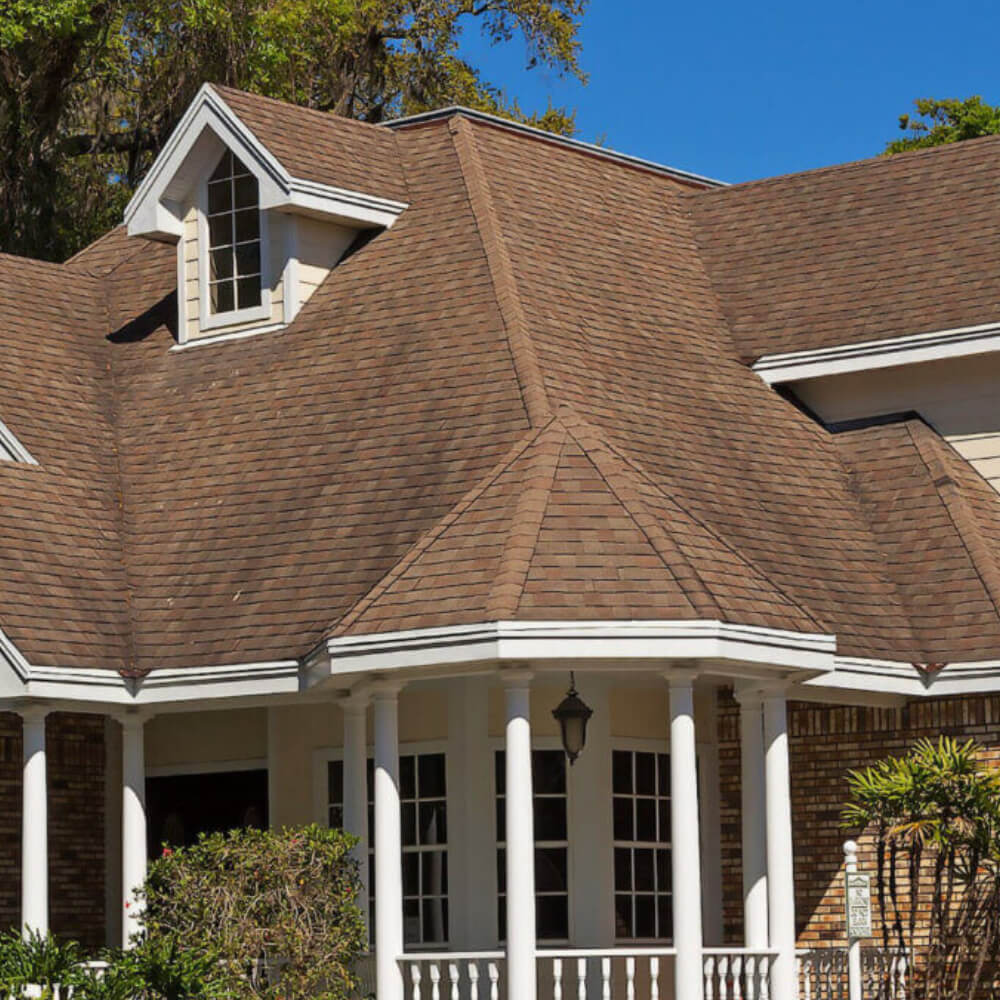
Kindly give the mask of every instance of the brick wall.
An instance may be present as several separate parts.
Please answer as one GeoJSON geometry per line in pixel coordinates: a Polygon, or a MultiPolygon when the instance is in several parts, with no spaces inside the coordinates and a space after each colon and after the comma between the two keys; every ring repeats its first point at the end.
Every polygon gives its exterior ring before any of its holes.
{"type": "MultiPolygon", "coordinates": [[[[89,949],[104,945],[105,936],[104,899],[104,728],[101,716],[55,713],[47,719],[47,744],[49,797],[50,921],[53,932],[82,941],[89,949]]],[[[20,717],[10,714],[0,714],[0,929],[19,924],[20,900],[21,775],[22,746],[20,717]]]]}
{"type": "MultiPolygon", "coordinates": [[[[789,725],[795,858],[796,908],[800,945],[844,942],[842,843],[855,832],[841,828],[840,811],[847,797],[846,771],[868,765],[888,754],[901,755],[920,737],[952,736],[977,739],[986,749],[987,756],[1000,764],[1000,695],[918,701],[896,709],[829,706],[801,703],[789,704],[789,725]]],[[[739,710],[736,702],[725,692],[720,699],[720,760],[722,807],[724,902],[727,941],[738,944],[742,936],[739,710]]],[[[875,873],[876,861],[871,838],[861,837],[859,861],[862,869],[875,873]]]]}

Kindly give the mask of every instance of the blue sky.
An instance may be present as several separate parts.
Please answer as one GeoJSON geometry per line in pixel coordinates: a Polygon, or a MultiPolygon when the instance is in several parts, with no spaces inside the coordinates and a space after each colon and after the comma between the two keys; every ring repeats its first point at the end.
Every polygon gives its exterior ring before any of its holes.
{"type": "Polygon", "coordinates": [[[707,3],[662,0],[591,0],[582,28],[582,62],[591,79],[587,87],[539,69],[524,72],[525,52],[520,41],[492,50],[470,32],[464,47],[489,78],[530,109],[544,108],[547,100],[577,108],[580,139],[602,138],[615,149],[729,181],[744,180],[876,155],[898,134],[897,119],[919,96],[958,97],[980,94],[991,103],[1000,103],[996,45],[1000,32],[1000,6],[993,0],[954,0],[950,3],[891,0],[757,3],[723,0],[707,3]]]}

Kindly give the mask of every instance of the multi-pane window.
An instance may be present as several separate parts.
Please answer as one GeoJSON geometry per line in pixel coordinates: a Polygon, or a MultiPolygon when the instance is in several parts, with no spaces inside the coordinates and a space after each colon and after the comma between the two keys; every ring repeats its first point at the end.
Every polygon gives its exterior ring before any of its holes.
{"type": "Polygon", "coordinates": [[[227,150],[209,180],[207,204],[209,301],[213,315],[259,306],[262,294],[260,220],[258,182],[237,157],[227,150]]]}
{"type": "MultiPolygon", "coordinates": [[[[533,806],[535,842],[536,925],[537,939],[545,941],[566,941],[569,936],[568,838],[566,757],[562,750],[533,750],[532,755],[533,806]]],[[[495,755],[498,886],[499,890],[498,924],[501,941],[506,938],[506,871],[504,842],[506,826],[505,799],[505,753],[499,750],[495,755]]]]}
{"type": "Polygon", "coordinates": [[[614,750],[612,758],[613,778],[613,819],[616,938],[621,941],[669,941],[672,937],[672,901],[670,825],[670,757],[666,754],[642,751],[614,750]]]}
{"type": "MultiPolygon", "coordinates": [[[[401,754],[400,757],[404,939],[408,945],[439,944],[448,942],[448,902],[446,762],[444,753],[401,754]]],[[[329,801],[329,821],[331,826],[343,826],[343,761],[330,761],[328,771],[329,801]]],[[[374,763],[368,759],[368,804],[370,887],[370,926],[374,926],[375,899],[374,812],[374,763]]]]}

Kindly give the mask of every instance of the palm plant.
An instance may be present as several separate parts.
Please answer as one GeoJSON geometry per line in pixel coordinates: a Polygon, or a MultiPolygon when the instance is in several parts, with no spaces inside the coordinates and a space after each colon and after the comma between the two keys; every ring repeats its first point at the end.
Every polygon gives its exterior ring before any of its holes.
{"type": "Polygon", "coordinates": [[[874,832],[877,858],[877,884],[884,946],[905,954],[912,972],[911,991],[922,1000],[956,1000],[978,996],[988,970],[990,993],[996,993],[993,970],[1000,957],[1000,771],[982,764],[982,749],[974,742],[942,737],[938,741],[921,740],[904,757],[890,757],[847,775],[851,798],[843,812],[844,825],[874,832]]]}

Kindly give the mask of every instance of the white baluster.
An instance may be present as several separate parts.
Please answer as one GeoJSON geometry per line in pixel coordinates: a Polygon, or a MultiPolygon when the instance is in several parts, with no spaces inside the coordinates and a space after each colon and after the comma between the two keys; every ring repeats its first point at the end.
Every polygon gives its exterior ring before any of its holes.
{"type": "Polygon", "coordinates": [[[635,1000],[635,975],[636,967],[635,958],[631,956],[627,956],[625,960],[626,988],[626,1000],[635,1000]]]}
{"type": "Polygon", "coordinates": [[[705,1000],[715,1000],[715,977],[716,973],[715,968],[716,960],[714,955],[705,955],[703,969],[705,984],[705,1000]]]}
{"type": "Polygon", "coordinates": [[[487,970],[490,983],[490,1000],[499,1000],[499,965],[494,961],[489,962],[487,970]]]}
{"type": "Polygon", "coordinates": [[[745,1000],[757,1000],[758,996],[758,983],[757,978],[760,973],[758,958],[756,955],[748,955],[744,967],[745,1000]]]}
{"type": "Polygon", "coordinates": [[[561,958],[555,958],[553,961],[553,1000],[562,1000],[563,995],[562,986],[563,963],[561,958]]]}
{"type": "Polygon", "coordinates": [[[650,983],[650,1000],[659,1000],[659,975],[660,961],[658,956],[651,956],[649,961],[650,983]]]}
{"type": "Polygon", "coordinates": [[[441,1000],[440,991],[440,985],[441,973],[439,964],[435,961],[430,963],[429,970],[431,985],[431,1000],[441,1000]]]}
{"type": "Polygon", "coordinates": [[[415,962],[410,966],[411,983],[412,987],[411,996],[411,1000],[421,1000],[421,972],[419,962],[415,962]]]}
{"type": "Polygon", "coordinates": [[[731,961],[732,967],[732,988],[734,1000],[745,1000],[743,983],[744,961],[742,956],[737,955],[732,957],[731,961]]]}
{"type": "Polygon", "coordinates": [[[587,961],[584,957],[577,959],[577,994],[578,1000],[587,1000],[587,961]]]}
{"type": "Polygon", "coordinates": [[[459,965],[455,962],[449,962],[448,969],[448,974],[451,986],[450,993],[450,1000],[460,1000],[459,983],[459,965]]]}
{"type": "Polygon", "coordinates": [[[479,996],[478,984],[479,978],[479,969],[476,961],[469,961],[467,969],[467,973],[470,985],[469,990],[469,1000],[478,1000],[479,996]]]}
{"type": "Polygon", "coordinates": [[[718,990],[719,1000],[730,1000],[730,989],[729,984],[730,964],[728,956],[724,955],[718,957],[718,975],[719,985],[718,990]]]}
{"type": "Polygon", "coordinates": [[[612,994],[611,990],[612,984],[612,963],[610,957],[602,957],[601,962],[602,986],[602,1000],[612,1000],[612,994]]]}

